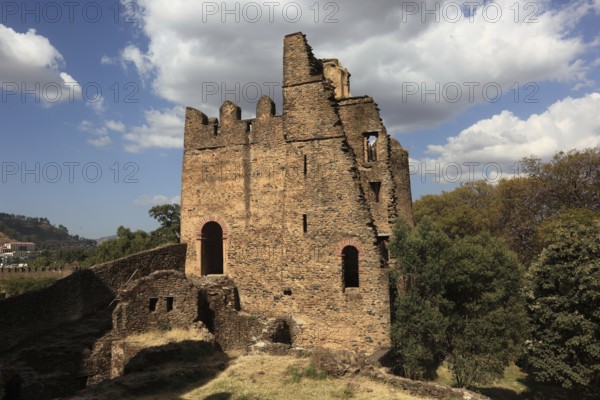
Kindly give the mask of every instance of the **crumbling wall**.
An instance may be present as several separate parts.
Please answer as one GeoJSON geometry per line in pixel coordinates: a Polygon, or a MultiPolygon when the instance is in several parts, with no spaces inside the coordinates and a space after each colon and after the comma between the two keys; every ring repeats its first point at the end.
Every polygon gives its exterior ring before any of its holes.
{"type": "Polygon", "coordinates": [[[150,330],[168,330],[178,328],[185,329],[189,328],[197,318],[198,312],[198,291],[191,282],[187,280],[182,272],[173,270],[164,270],[154,272],[149,275],[131,282],[120,291],[118,298],[118,304],[113,313],[113,330],[116,335],[125,336],[150,330]]]}
{"type": "Polygon", "coordinates": [[[78,320],[89,314],[107,309],[115,299],[118,289],[125,284],[128,280],[145,276],[154,271],[167,268],[184,271],[186,244],[178,244],[166,246],[143,252],[76,272],[54,283],[50,287],[1,300],[0,305],[0,351],[5,350],[29,338],[34,337],[61,324],[78,320]]]}
{"type": "Polygon", "coordinates": [[[396,187],[400,189],[396,191],[396,196],[397,200],[396,204],[398,215],[408,222],[410,226],[414,225],[411,188],[410,183],[410,177],[409,158],[408,151],[402,147],[400,143],[395,138],[391,137],[390,140],[391,162],[390,164],[393,176],[396,183],[396,187]]]}
{"type": "Polygon", "coordinates": [[[198,319],[203,322],[210,332],[214,334],[215,340],[224,350],[235,349],[244,349],[260,339],[264,326],[262,317],[241,312],[238,290],[234,282],[226,277],[214,276],[192,278],[199,292],[198,303],[198,319]]]}
{"type": "Polygon", "coordinates": [[[225,350],[246,348],[257,341],[263,339],[264,333],[273,331],[264,319],[240,312],[239,297],[234,282],[225,277],[213,276],[188,279],[180,271],[162,270],[133,281],[123,287],[118,296],[118,305],[113,312],[113,329],[95,344],[84,364],[89,384],[95,384],[122,374],[130,360],[145,349],[144,344],[131,340],[134,335],[147,332],[160,333],[175,329],[192,330],[196,332],[195,339],[199,336],[211,337],[205,341],[215,344],[217,348],[225,350]],[[167,302],[171,297],[172,303],[167,302]]]}

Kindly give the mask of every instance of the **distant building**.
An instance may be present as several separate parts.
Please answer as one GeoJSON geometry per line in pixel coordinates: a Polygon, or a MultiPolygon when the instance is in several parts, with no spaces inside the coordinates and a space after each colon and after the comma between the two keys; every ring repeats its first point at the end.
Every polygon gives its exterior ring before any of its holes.
{"type": "Polygon", "coordinates": [[[4,245],[2,249],[2,252],[14,252],[18,251],[20,252],[35,251],[35,244],[32,242],[9,242],[4,245]]]}
{"type": "Polygon", "coordinates": [[[35,256],[35,244],[32,242],[9,242],[0,247],[0,252],[3,256],[7,258],[16,257],[30,257],[35,256]]]}

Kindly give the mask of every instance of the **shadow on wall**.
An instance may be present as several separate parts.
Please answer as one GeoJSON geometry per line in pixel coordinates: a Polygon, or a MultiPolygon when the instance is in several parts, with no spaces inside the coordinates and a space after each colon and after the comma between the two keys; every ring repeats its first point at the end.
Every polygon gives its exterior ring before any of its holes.
{"type": "MultiPolygon", "coordinates": [[[[151,347],[143,349],[127,362],[124,368],[125,374],[117,378],[103,382],[78,393],[78,398],[95,398],[128,399],[146,395],[159,396],[164,393],[164,398],[176,399],[193,388],[203,385],[207,383],[228,367],[230,359],[219,347],[205,341],[185,340],[184,341],[151,347]]],[[[209,397],[216,399],[222,398],[227,400],[232,394],[223,392],[218,395],[226,397],[209,397]]]]}
{"type": "Polygon", "coordinates": [[[119,289],[132,279],[136,279],[166,268],[184,272],[186,244],[165,246],[136,254],[77,272],[56,282],[51,287],[0,300],[0,371],[5,372],[7,368],[20,374],[22,381],[22,397],[40,400],[65,396],[85,387],[90,371],[86,371],[85,360],[90,354],[96,341],[112,329],[112,312],[116,304],[115,299],[119,289]]]}
{"type": "Polygon", "coordinates": [[[6,350],[28,338],[35,337],[40,333],[64,323],[75,321],[107,307],[115,298],[119,288],[132,278],[136,279],[162,269],[172,269],[184,271],[186,244],[178,244],[166,246],[143,252],[76,272],[68,277],[59,280],[47,288],[0,300],[0,351],[6,350]]]}

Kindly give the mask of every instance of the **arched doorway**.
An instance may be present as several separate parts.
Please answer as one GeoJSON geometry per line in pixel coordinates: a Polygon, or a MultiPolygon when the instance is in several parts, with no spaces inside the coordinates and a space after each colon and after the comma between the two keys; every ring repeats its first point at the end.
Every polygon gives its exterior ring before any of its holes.
{"type": "Polygon", "coordinates": [[[211,222],[206,223],[202,228],[201,233],[201,275],[218,274],[223,274],[223,228],[216,222],[211,222]]]}
{"type": "Polygon", "coordinates": [[[359,253],[356,247],[352,246],[345,246],[342,251],[342,257],[343,279],[344,289],[350,287],[359,287],[359,271],[358,267],[359,263],[359,253]]]}

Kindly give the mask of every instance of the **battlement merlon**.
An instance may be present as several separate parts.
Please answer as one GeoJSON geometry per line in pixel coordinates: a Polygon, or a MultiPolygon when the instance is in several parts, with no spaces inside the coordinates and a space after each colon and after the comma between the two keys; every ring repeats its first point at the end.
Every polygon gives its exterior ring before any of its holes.
{"type": "Polygon", "coordinates": [[[220,108],[220,113],[219,118],[208,118],[205,114],[198,110],[190,107],[186,108],[184,136],[184,147],[186,150],[191,149],[206,149],[247,144],[256,140],[256,136],[251,134],[254,126],[268,125],[273,118],[276,117],[276,109],[273,100],[267,96],[262,96],[259,100],[256,107],[256,118],[252,119],[241,119],[241,108],[231,101],[225,101],[220,108]]]}

